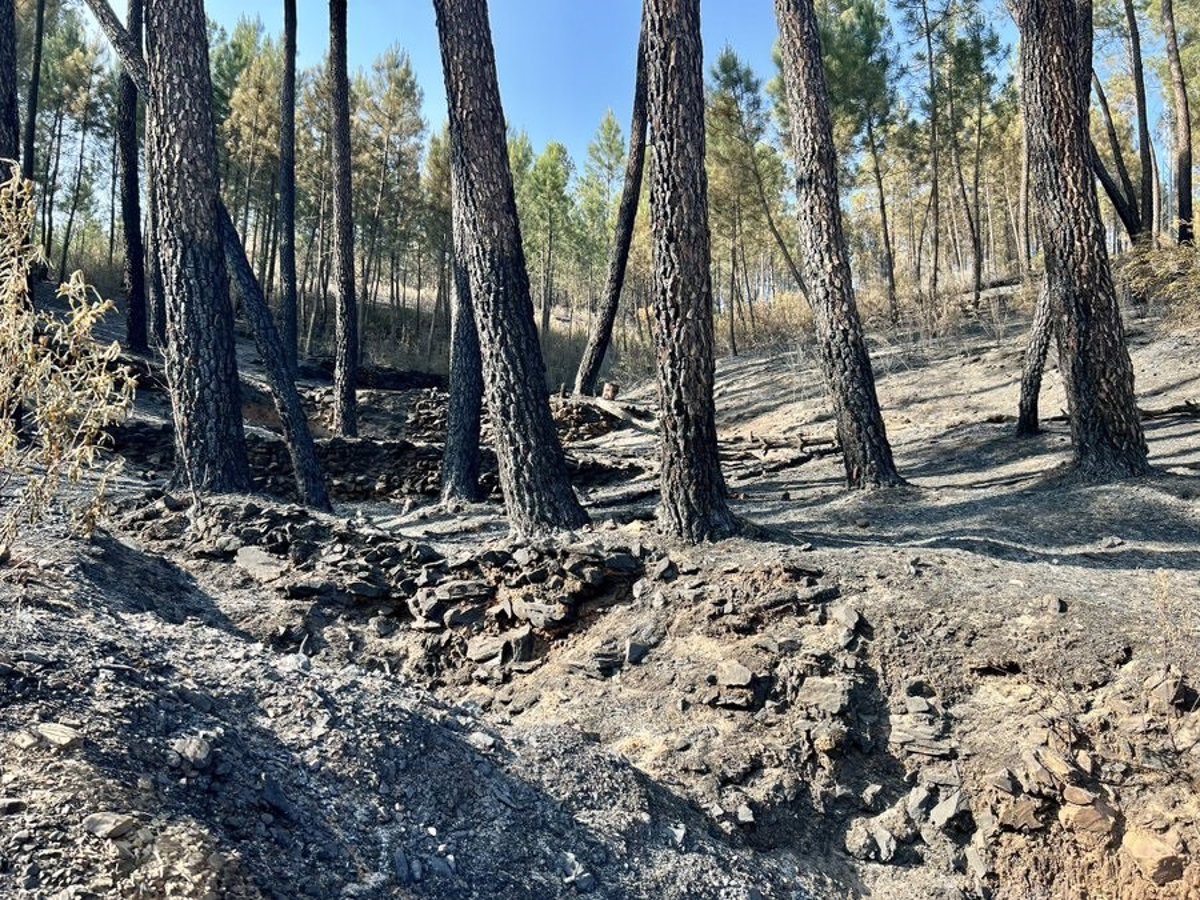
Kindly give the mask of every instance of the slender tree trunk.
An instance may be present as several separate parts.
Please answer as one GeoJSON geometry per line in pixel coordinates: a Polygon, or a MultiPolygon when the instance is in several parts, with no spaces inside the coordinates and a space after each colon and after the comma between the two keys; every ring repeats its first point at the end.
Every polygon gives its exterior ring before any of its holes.
{"type": "Polygon", "coordinates": [[[1154,232],[1152,150],[1149,131],[1149,119],[1142,59],[1139,28],[1133,0],[1122,0],[1128,28],[1128,43],[1135,98],[1140,166],[1140,206],[1139,211],[1144,233],[1152,236],[1154,232]]]}
{"type": "Polygon", "coordinates": [[[651,174],[651,210],[655,276],[655,332],[661,436],[661,495],[658,518],[665,530],[694,543],[728,537],[739,527],[727,503],[725,482],[720,467],[713,400],[713,300],[705,154],[703,61],[698,0],[646,0],[645,15],[648,119],[655,139],[655,159],[651,174]]]}
{"type": "MultiPolygon", "coordinates": [[[[16,13],[14,0],[0,0],[0,159],[18,161],[21,141],[17,87],[16,13]]],[[[9,175],[6,165],[0,173],[0,179],[7,181],[9,175]]]]}
{"type": "Polygon", "coordinates": [[[35,0],[35,21],[32,54],[31,77],[26,99],[26,119],[24,125],[24,137],[21,157],[22,175],[26,180],[32,180],[34,175],[34,152],[41,77],[42,60],[44,40],[45,0],[35,0]]]}
{"type": "Polygon", "coordinates": [[[1014,7],[1021,34],[1021,60],[1030,143],[1031,166],[1041,210],[1038,217],[1046,259],[1047,285],[1058,340],[1060,365],[1068,401],[1076,472],[1084,478],[1106,478],[1143,474],[1148,471],[1147,450],[1134,397],[1133,372],[1126,345],[1109,264],[1091,164],[1091,149],[1087,120],[1092,27],[1091,0],[1016,0],[1014,7]]]}
{"type": "Polygon", "coordinates": [[[543,286],[541,310],[541,337],[544,344],[548,347],[549,337],[551,304],[552,300],[554,226],[552,212],[547,223],[547,247],[544,261],[543,286]]]}
{"type": "Polygon", "coordinates": [[[900,319],[895,276],[895,267],[892,243],[888,220],[886,199],[880,161],[880,156],[872,120],[869,116],[866,123],[866,132],[868,140],[868,148],[871,153],[875,183],[877,189],[883,247],[889,313],[893,326],[898,326],[900,319]]]}
{"type": "Polygon", "coordinates": [[[1190,245],[1194,239],[1192,175],[1193,161],[1191,118],[1188,93],[1181,61],[1172,0],[1161,0],[1161,13],[1165,38],[1175,131],[1173,173],[1177,209],[1176,213],[1178,242],[1182,245],[1190,245]]]}
{"type": "MultiPolygon", "coordinates": [[[[457,249],[451,249],[452,288],[449,381],[449,400],[447,416],[447,431],[442,472],[442,498],[444,502],[462,501],[473,502],[481,499],[479,481],[481,463],[480,440],[483,388],[482,360],[471,300],[469,276],[457,249]]],[[[455,248],[465,242],[465,236],[461,234],[462,220],[460,216],[453,216],[454,240],[455,248]]]]}
{"type": "Polygon", "coordinates": [[[467,270],[481,350],[487,406],[492,420],[502,488],[512,529],[519,535],[578,528],[588,520],[571,487],[564,456],[550,411],[529,283],[521,240],[485,0],[434,0],[449,115],[456,234],[461,237],[461,262],[467,270]]]}
{"type": "Polygon", "coordinates": [[[929,306],[931,315],[935,314],[938,297],[939,255],[941,225],[939,147],[939,99],[932,27],[929,16],[928,0],[922,0],[922,12],[927,54],[928,77],[930,142],[931,236],[932,260],[930,270],[929,306]]]}
{"type": "Polygon", "coordinates": [[[1018,436],[1031,436],[1039,433],[1039,397],[1046,359],[1053,334],[1052,305],[1047,287],[1044,282],[1039,292],[1025,353],[1020,388],[1018,419],[1016,431],[1018,436]]]}
{"type": "Polygon", "coordinates": [[[792,124],[792,136],[797,172],[798,219],[801,260],[815,317],[823,370],[831,391],[848,484],[854,488],[900,484],[876,394],[872,368],[856,306],[847,247],[842,226],[831,121],[814,0],[775,0],[785,83],[792,124]]]}
{"type": "Polygon", "coordinates": [[[160,256],[159,221],[157,195],[153,173],[155,162],[153,154],[153,116],[149,104],[145,104],[144,138],[146,150],[147,238],[145,243],[147,271],[146,286],[149,300],[148,309],[151,332],[156,346],[165,349],[167,345],[167,333],[165,289],[160,256]]]}
{"type": "Polygon", "coordinates": [[[298,361],[297,283],[295,238],[296,224],[295,129],[296,48],[297,13],[295,0],[284,0],[284,24],[283,71],[281,97],[279,189],[279,217],[278,222],[280,277],[281,288],[279,317],[281,336],[288,368],[294,379],[298,361]]]}
{"type": "Polygon", "coordinates": [[[335,233],[334,260],[338,290],[335,324],[335,355],[333,429],[343,436],[357,436],[356,388],[358,361],[358,329],[354,261],[354,228],[352,194],[349,85],[346,50],[347,0],[330,0],[330,50],[329,73],[332,84],[333,212],[335,233]]]}
{"type": "MultiPolygon", "coordinates": [[[[124,250],[124,283],[127,299],[127,341],[132,350],[143,352],[148,349],[148,320],[145,275],[145,256],[141,224],[141,215],[137,118],[138,102],[137,89],[129,75],[122,70],[118,83],[117,133],[121,187],[120,199],[124,250]]],[[[130,35],[140,51],[142,42],[142,0],[129,0],[127,22],[130,35]]]]}
{"type": "Polygon", "coordinates": [[[645,33],[643,28],[639,43],[629,147],[621,199],[619,205],[614,239],[610,251],[606,281],[598,315],[584,350],[573,388],[577,394],[592,395],[596,393],[600,372],[610,343],[626,271],[642,184],[646,141],[645,33]]]}
{"type": "Polygon", "coordinates": [[[738,356],[735,328],[735,302],[737,286],[736,275],[736,245],[735,238],[731,237],[730,248],[730,264],[729,293],[727,302],[728,310],[728,332],[730,348],[730,357],[738,356]]]}
{"type": "MultiPolygon", "coordinates": [[[[86,141],[91,121],[91,99],[86,102],[83,112],[79,140],[79,153],[77,161],[76,175],[71,194],[71,198],[61,251],[58,278],[59,283],[65,283],[68,254],[80,198],[85,162],[86,141]]],[[[90,94],[92,87],[90,81],[85,89],[90,94]]]]}

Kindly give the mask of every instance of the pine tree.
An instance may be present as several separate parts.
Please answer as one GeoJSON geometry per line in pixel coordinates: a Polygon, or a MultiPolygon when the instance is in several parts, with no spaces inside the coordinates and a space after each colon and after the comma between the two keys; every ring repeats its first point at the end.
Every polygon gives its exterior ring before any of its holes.
{"type": "Polygon", "coordinates": [[[280,298],[280,331],[289,367],[294,375],[298,360],[297,285],[295,237],[296,233],[295,111],[296,107],[296,35],[297,23],[296,0],[284,0],[283,74],[280,101],[279,217],[278,222],[281,293],[280,298]]]}
{"type": "Polygon", "coordinates": [[[1111,274],[1091,166],[1092,151],[1088,131],[1089,77],[1091,73],[1092,0],[1015,0],[1014,9],[1021,33],[1021,63],[1031,168],[1040,208],[1038,219],[1046,257],[1047,289],[1057,325],[1060,364],[1067,395],[1076,474],[1092,479],[1138,475],[1148,471],[1147,450],[1134,397],[1133,376],[1111,274]]]}
{"type": "Polygon", "coordinates": [[[485,0],[434,0],[450,120],[455,232],[461,239],[461,262],[467,270],[482,356],[486,400],[494,431],[502,491],[514,533],[529,534],[581,527],[588,519],[570,487],[565,461],[550,412],[518,219],[485,0]]]}
{"type": "MultiPolygon", "coordinates": [[[[117,124],[121,182],[121,213],[124,248],[124,284],[127,300],[127,340],[131,349],[141,352],[147,351],[149,344],[147,300],[141,217],[139,164],[138,99],[136,87],[129,75],[122,70],[119,78],[117,124]]],[[[142,42],[143,0],[129,0],[127,22],[130,35],[140,51],[142,42]]]]}
{"type": "Polygon", "coordinates": [[[330,0],[330,47],[329,76],[331,80],[333,107],[332,139],[334,246],[334,265],[337,287],[333,423],[334,430],[344,436],[357,436],[356,388],[358,361],[358,314],[356,298],[354,255],[354,226],[351,171],[350,98],[346,50],[346,0],[330,0]]]}
{"type": "Polygon", "coordinates": [[[16,12],[14,0],[0,0],[0,159],[18,161],[20,148],[20,131],[17,82],[16,12]]]}
{"type": "Polygon", "coordinates": [[[737,531],[737,523],[728,506],[718,452],[713,399],[713,311],[705,156],[703,72],[698,0],[647,0],[645,10],[648,119],[654,142],[654,162],[651,173],[651,211],[654,246],[656,339],[661,436],[660,523],[666,531],[692,542],[723,539],[737,531]]]}
{"type": "Polygon", "coordinates": [[[847,481],[852,488],[900,484],[875,391],[874,377],[856,305],[846,243],[842,226],[832,129],[817,20],[812,0],[775,0],[796,165],[800,259],[814,313],[823,372],[831,390],[847,481]]]}

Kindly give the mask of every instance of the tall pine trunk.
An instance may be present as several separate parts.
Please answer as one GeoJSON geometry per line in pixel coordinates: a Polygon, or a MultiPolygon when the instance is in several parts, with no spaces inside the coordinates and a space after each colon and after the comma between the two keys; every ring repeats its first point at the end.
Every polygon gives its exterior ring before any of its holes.
{"type": "Polygon", "coordinates": [[[713,400],[714,363],[713,298],[705,154],[703,60],[698,0],[646,0],[645,11],[648,116],[655,143],[655,158],[651,174],[651,228],[654,247],[656,342],[660,428],[660,523],[666,531],[692,542],[723,539],[737,531],[737,523],[727,503],[725,482],[720,467],[713,400]]]}
{"type": "Polygon", "coordinates": [[[347,0],[330,0],[330,52],[329,73],[332,83],[333,212],[335,234],[334,249],[334,265],[337,284],[337,299],[335,321],[335,356],[333,426],[335,431],[344,436],[357,436],[356,388],[358,361],[358,313],[355,293],[354,244],[350,132],[350,109],[346,38],[347,0]]]}
{"type": "Polygon", "coordinates": [[[35,0],[35,19],[33,41],[30,83],[26,99],[26,119],[24,125],[24,134],[21,158],[22,174],[26,180],[32,180],[34,175],[34,152],[41,77],[42,59],[44,43],[44,29],[46,0],[35,0]]]}
{"type": "Polygon", "coordinates": [[[1178,241],[1181,245],[1191,244],[1194,239],[1192,180],[1193,163],[1191,117],[1187,87],[1181,61],[1174,14],[1173,0],[1161,0],[1161,14],[1166,47],[1174,123],[1174,149],[1173,172],[1177,209],[1176,213],[1178,241]]]}
{"type": "Polygon", "coordinates": [[[900,484],[875,391],[875,381],[856,304],[840,209],[830,111],[816,15],[812,0],[776,0],[783,73],[791,118],[792,138],[797,174],[798,226],[801,262],[816,322],[822,367],[832,396],[848,485],[855,488],[900,484]]]}
{"type": "MultiPolygon", "coordinates": [[[[122,70],[118,84],[117,135],[120,176],[120,200],[124,250],[123,274],[127,301],[127,342],[132,349],[143,352],[148,349],[148,319],[141,215],[137,118],[138,100],[136,87],[129,75],[122,70]]],[[[127,23],[131,38],[141,49],[143,8],[142,0],[129,0],[127,23]]]]}
{"type": "Polygon", "coordinates": [[[284,0],[284,24],[283,71],[281,95],[278,240],[281,291],[279,313],[281,337],[289,370],[295,378],[298,358],[297,270],[295,238],[296,222],[295,129],[296,49],[296,35],[297,23],[296,0],[284,0]]]}
{"type": "Polygon", "coordinates": [[[564,456],[551,415],[519,225],[485,0],[434,0],[449,114],[455,227],[461,238],[461,261],[467,270],[482,356],[486,400],[495,435],[501,485],[513,531],[523,535],[581,527],[588,520],[571,487],[564,456]]]}
{"type": "MultiPolygon", "coordinates": [[[[17,81],[16,13],[14,0],[0,0],[0,159],[18,161],[20,149],[20,129],[17,81]]],[[[0,175],[3,180],[8,181],[8,173],[6,168],[0,175]]]]}
{"type": "Polygon", "coordinates": [[[584,350],[576,376],[574,390],[576,394],[592,395],[596,393],[599,376],[611,339],[623,285],[640,197],[644,166],[646,139],[645,33],[643,27],[637,54],[635,90],[627,161],[613,244],[610,251],[606,281],[598,315],[584,350]]]}
{"type": "Polygon", "coordinates": [[[1068,401],[1076,473],[1094,479],[1143,474],[1148,471],[1147,450],[1135,402],[1133,376],[1113,283],[1091,165],[1088,116],[1092,26],[1091,0],[1018,0],[1013,4],[1021,33],[1021,58],[1032,176],[1041,208],[1038,218],[1046,260],[1047,286],[1058,339],[1060,366],[1068,401]]]}
{"type": "Polygon", "coordinates": [[[148,100],[156,125],[151,132],[159,247],[167,306],[167,337],[166,368],[174,412],[177,478],[182,485],[197,491],[224,492],[249,490],[250,478],[243,428],[231,306],[218,217],[219,198],[209,69],[206,20],[201,0],[150,0],[146,11],[149,88],[148,100]]]}

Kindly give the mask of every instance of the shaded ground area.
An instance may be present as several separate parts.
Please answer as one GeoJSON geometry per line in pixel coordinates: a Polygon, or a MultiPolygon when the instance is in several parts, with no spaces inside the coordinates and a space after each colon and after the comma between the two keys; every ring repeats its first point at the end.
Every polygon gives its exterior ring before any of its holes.
{"type": "MultiPolygon", "coordinates": [[[[724,467],[737,510],[767,534],[703,548],[677,547],[654,532],[656,437],[650,384],[631,391],[612,409],[558,402],[557,415],[594,527],[551,547],[511,544],[496,500],[450,511],[434,503],[442,396],[436,388],[372,389],[364,441],[326,444],[346,482],[337,517],[311,517],[286,503],[286,464],[273,449],[255,458],[276,500],[219,500],[201,509],[162,490],[170,449],[132,449],[112,532],[89,548],[47,531],[4,576],[0,658],[0,825],[0,889],[16,896],[281,896],[940,897],[1184,898],[1200,895],[1200,663],[1198,420],[1185,413],[1146,420],[1155,477],[1094,487],[1061,477],[1069,449],[1056,374],[1047,376],[1045,433],[1031,440],[1011,436],[1022,343],[1014,337],[888,349],[878,357],[880,399],[907,488],[847,495],[811,352],[720,361],[717,394],[724,467]]],[[[1141,406],[1156,411],[1197,399],[1200,339],[1136,324],[1131,338],[1141,406]]],[[[147,428],[163,419],[162,397],[148,391],[139,408],[147,428]]],[[[321,383],[305,384],[314,417],[321,416],[321,383]]],[[[267,412],[257,442],[272,446],[267,412]]]]}

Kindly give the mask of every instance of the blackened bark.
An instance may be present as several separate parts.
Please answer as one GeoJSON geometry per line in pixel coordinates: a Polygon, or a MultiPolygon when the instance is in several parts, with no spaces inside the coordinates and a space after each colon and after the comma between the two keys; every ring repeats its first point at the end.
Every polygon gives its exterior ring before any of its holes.
{"type": "Polygon", "coordinates": [[[295,151],[296,21],[296,0],[284,0],[284,67],[281,96],[281,118],[278,239],[281,288],[280,295],[280,330],[289,371],[294,379],[297,365],[298,342],[295,231],[296,200],[295,151]]]}
{"type": "Polygon", "coordinates": [[[201,0],[151,0],[147,9],[148,102],[154,113],[152,134],[159,246],[168,312],[166,366],[174,412],[177,480],[196,491],[233,492],[249,490],[250,478],[242,420],[228,279],[224,265],[218,209],[219,201],[206,22],[201,0]]]}
{"type": "Polygon", "coordinates": [[[44,42],[45,0],[36,0],[30,83],[26,99],[26,119],[24,125],[24,137],[21,157],[22,175],[26,180],[32,180],[34,175],[34,151],[41,76],[41,65],[44,42]]]}
{"type": "Polygon", "coordinates": [[[449,401],[442,475],[442,501],[462,501],[473,502],[481,499],[479,481],[481,460],[480,441],[483,388],[482,360],[471,298],[469,276],[458,249],[466,239],[460,234],[463,218],[456,215],[453,219],[455,233],[451,258],[452,283],[449,383],[449,401]]]}
{"type": "Polygon", "coordinates": [[[1172,108],[1175,130],[1173,172],[1177,209],[1178,242],[1182,245],[1191,244],[1194,240],[1192,170],[1193,166],[1191,118],[1186,82],[1181,61],[1172,0],[1161,0],[1161,11],[1168,63],[1168,69],[1172,95],[1172,108]]]}
{"type": "Polygon", "coordinates": [[[645,37],[643,28],[637,52],[635,88],[627,162],[613,243],[609,258],[605,287],[597,319],[582,356],[575,380],[574,393],[595,396],[601,369],[610,343],[617,313],[630,251],[643,178],[647,121],[646,111],[645,37]]]}
{"type": "Polygon", "coordinates": [[[334,239],[334,263],[337,292],[335,312],[335,357],[333,423],[334,430],[344,436],[357,436],[356,390],[358,361],[358,323],[354,263],[354,231],[351,165],[349,88],[346,41],[346,0],[330,0],[330,46],[329,71],[332,99],[332,155],[334,239]]]}
{"type": "Polygon", "coordinates": [[[797,170],[798,229],[803,269],[814,314],[823,371],[831,392],[848,485],[854,488],[900,484],[875,390],[873,373],[856,305],[848,253],[841,220],[831,122],[817,20],[812,0],[775,0],[784,77],[791,117],[791,134],[797,170]]]}
{"type": "MultiPolygon", "coordinates": [[[[18,162],[21,142],[17,89],[16,32],[15,0],[0,0],[0,158],[18,162]]],[[[7,172],[0,176],[7,180],[7,172]]]]}
{"type": "Polygon", "coordinates": [[[220,226],[226,263],[236,292],[241,300],[240,306],[250,323],[258,351],[268,375],[268,387],[280,419],[300,498],[306,506],[329,512],[331,506],[305,412],[293,379],[293,373],[281,335],[274,322],[267,302],[245,254],[244,245],[224,204],[219,207],[220,226]]]}
{"type": "MultiPolygon", "coordinates": [[[[124,283],[127,299],[127,341],[131,349],[145,352],[148,348],[148,322],[143,241],[141,223],[139,164],[139,147],[137,127],[138,91],[131,77],[122,70],[118,84],[117,135],[121,187],[120,201],[124,244],[124,283]]],[[[142,32],[143,0],[129,0],[127,26],[131,36],[140,50],[142,32]]]]}
{"type": "Polygon", "coordinates": [[[161,348],[166,346],[166,314],[165,291],[158,249],[158,221],[156,192],[153,171],[154,164],[151,138],[152,112],[147,108],[145,112],[145,131],[147,187],[147,226],[144,244],[145,252],[149,329],[155,345],[161,348]]]}
{"type": "Polygon", "coordinates": [[[646,0],[644,9],[648,115],[655,152],[651,175],[651,226],[654,250],[656,341],[661,436],[661,456],[659,521],[666,531],[692,542],[724,539],[739,527],[727,503],[725,482],[720,467],[713,401],[713,300],[707,186],[705,167],[704,95],[699,0],[646,0]]]}
{"type": "Polygon", "coordinates": [[[881,225],[881,234],[883,245],[888,304],[891,321],[894,326],[899,326],[900,317],[896,285],[894,256],[887,212],[886,200],[878,146],[871,117],[867,119],[866,133],[868,138],[868,146],[872,156],[873,170],[877,191],[881,225]]]}
{"type": "Polygon", "coordinates": [[[1092,0],[1015,0],[1014,8],[1021,33],[1021,55],[1031,167],[1041,208],[1038,218],[1046,260],[1047,284],[1058,343],[1060,365],[1068,401],[1076,472],[1082,477],[1096,479],[1144,474],[1148,471],[1147,450],[1135,402],[1132,367],[1126,345],[1107,253],[1091,164],[1091,152],[1087,119],[1087,76],[1090,70],[1092,0]]]}
{"type": "Polygon", "coordinates": [[[512,529],[520,535],[576,528],[588,521],[571,487],[562,450],[550,411],[527,270],[523,252],[485,0],[434,0],[446,88],[450,128],[455,227],[461,237],[460,260],[468,274],[482,357],[486,400],[495,435],[501,484],[512,529]]]}
{"type": "Polygon", "coordinates": [[[1091,80],[1105,127],[1119,183],[1108,171],[1095,148],[1091,147],[1093,170],[1103,185],[1107,195],[1132,241],[1136,244],[1149,224],[1142,219],[1139,196],[1132,183],[1104,89],[1097,75],[1091,73],[1091,80]]]}
{"type": "Polygon", "coordinates": [[[1016,430],[1017,436],[1031,436],[1039,433],[1039,399],[1046,359],[1053,334],[1052,303],[1044,282],[1039,292],[1025,353],[1020,388],[1018,419],[1016,430]]]}
{"type": "Polygon", "coordinates": [[[1152,150],[1149,131],[1149,121],[1140,39],[1140,30],[1132,0],[1123,0],[1128,30],[1128,43],[1135,98],[1140,166],[1140,197],[1139,212],[1145,235],[1154,234],[1153,195],[1154,175],[1152,169],[1152,150]]]}

